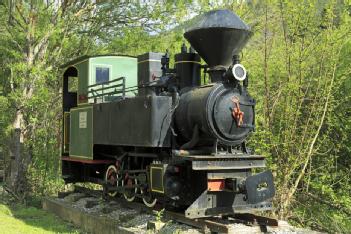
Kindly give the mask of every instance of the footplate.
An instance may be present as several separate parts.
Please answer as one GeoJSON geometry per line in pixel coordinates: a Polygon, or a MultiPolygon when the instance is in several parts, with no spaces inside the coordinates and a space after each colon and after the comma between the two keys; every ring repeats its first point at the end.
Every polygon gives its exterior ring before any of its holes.
{"type": "Polygon", "coordinates": [[[265,161],[265,157],[260,155],[238,154],[239,155],[231,154],[225,155],[212,155],[208,156],[204,155],[188,156],[177,156],[177,158],[189,161],[191,161],[193,170],[206,170],[204,171],[213,170],[240,170],[245,169],[262,168],[266,168],[265,161]]]}

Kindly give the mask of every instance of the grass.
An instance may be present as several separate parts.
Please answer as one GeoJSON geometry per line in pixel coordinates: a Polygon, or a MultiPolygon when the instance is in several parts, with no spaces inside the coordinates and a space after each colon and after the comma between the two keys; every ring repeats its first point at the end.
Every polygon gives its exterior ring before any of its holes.
{"type": "Polygon", "coordinates": [[[40,234],[63,233],[82,233],[79,229],[74,228],[74,226],[69,223],[65,222],[56,216],[41,209],[31,206],[18,205],[14,204],[7,199],[2,199],[5,198],[0,196],[0,234],[40,234]]]}
{"type": "Polygon", "coordinates": [[[12,234],[21,234],[19,233],[28,234],[34,234],[41,233],[45,234],[54,233],[79,233],[79,231],[70,225],[61,220],[52,214],[34,207],[22,207],[24,206],[14,207],[10,208],[8,205],[0,204],[0,233],[12,234]]]}

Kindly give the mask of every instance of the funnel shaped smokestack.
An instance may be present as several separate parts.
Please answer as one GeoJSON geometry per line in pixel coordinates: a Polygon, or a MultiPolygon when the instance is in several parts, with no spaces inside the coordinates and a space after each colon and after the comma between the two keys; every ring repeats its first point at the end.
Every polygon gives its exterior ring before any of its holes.
{"type": "Polygon", "coordinates": [[[237,55],[245,45],[251,34],[250,28],[235,14],[228,10],[214,10],[216,11],[211,11],[204,14],[195,19],[193,24],[187,32],[185,32],[184,37],[188,40],[191,45],[205,61],[210,67],[221,66],[228,67],[231,63],[233,55],[237,55]]]}

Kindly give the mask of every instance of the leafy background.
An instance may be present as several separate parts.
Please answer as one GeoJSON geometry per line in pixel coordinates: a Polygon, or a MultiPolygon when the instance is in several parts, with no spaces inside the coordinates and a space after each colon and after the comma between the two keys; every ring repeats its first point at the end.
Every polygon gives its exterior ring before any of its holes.
{"type": "Polygon", "coordinates": [[[265,155],[274,174],[277,192],[274,202],[275,208],[270,215],[291,221],[295,224],[329,232],[348,232],[351,228],[351,200],[350,165],[351,137],[350,64],[351,60],[350,23],[351,2],[346,0],[319,1],[315,0],[295,1],[282,0],[246,1],[141,1],[126,2],[122,1],[92,1],[86,0],[58,1],[0,0],[0,156],[3,161],[1,166],[9,168],[10,156],[15,154],[15,128],[19,129],[21,148],[18,164],[12,185],[23,201],[57,192],[65,186],[60,178],[61,94],[61,74],[60,65],[81,55],[112,53],[136,55],[149,51],[165,52],[167,48],[172,55],[178,53],[185,40],[182,35],[192,17],[212,9],[231,9],[252,27],[253,36],[242,53],[242,62],[250,74],[250,91],[257,101],[257,131],[249,138],[249,145],[259,154],[265,155]]]}

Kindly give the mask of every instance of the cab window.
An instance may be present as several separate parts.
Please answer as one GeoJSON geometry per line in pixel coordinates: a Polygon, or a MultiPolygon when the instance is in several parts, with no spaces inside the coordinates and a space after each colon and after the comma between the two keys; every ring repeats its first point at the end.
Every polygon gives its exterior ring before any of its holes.
{"type": "Polygon", "coordinates": [[[109,81],[110,72],[110,68],[108,67],[96,67],[96,82],[95,80],[96,84],[97,84],[109,81]]]}
{"type": "Polygon", "coordinates": [[[78,77],[68,77],[68,92],[73,93],[77,92],[78,90],[78,77]]]}

